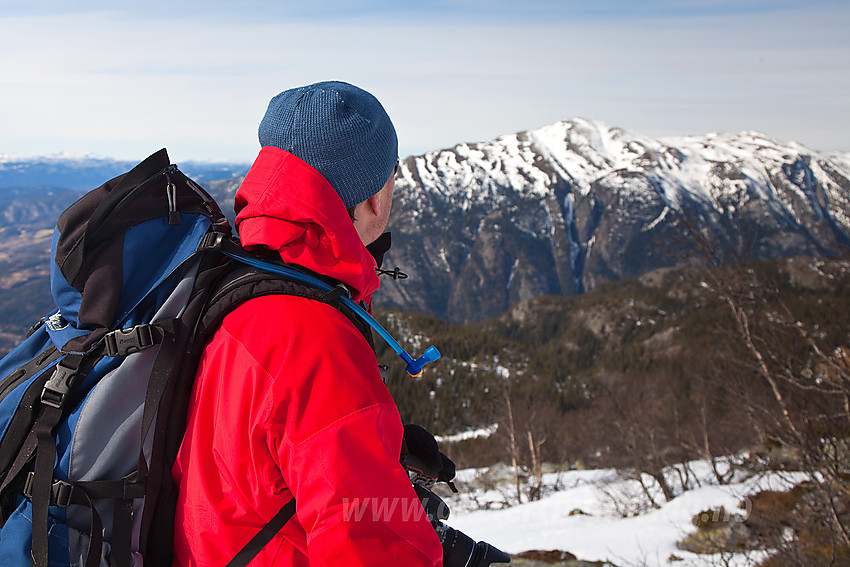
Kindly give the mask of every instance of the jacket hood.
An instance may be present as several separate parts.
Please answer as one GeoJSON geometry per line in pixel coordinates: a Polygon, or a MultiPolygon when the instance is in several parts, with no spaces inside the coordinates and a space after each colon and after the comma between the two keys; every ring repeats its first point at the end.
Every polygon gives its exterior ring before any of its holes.
{"type": "Polygon", "coordinates": [[[236,224],[241,243],[246,248],[265,247],[278,252],[284,262],[295,264],[340,281],[350,288],[355,301],[370,301],[371,294],[379,287],[375,260],[363,244],[341,199],[327,180],[316,170],[293,154],[275,147],[267,146],[262,149],[238,190],[235,198],[236,224]]]}

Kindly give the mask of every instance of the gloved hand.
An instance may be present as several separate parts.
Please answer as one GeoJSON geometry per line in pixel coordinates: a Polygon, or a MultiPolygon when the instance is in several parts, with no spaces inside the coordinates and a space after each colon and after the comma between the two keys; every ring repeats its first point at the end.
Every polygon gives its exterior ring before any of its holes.
{"type": "Polygon", "coordinates": [[[404,439],[402,447],[401,463],[410,474],[416,476],[421,484],[430,486],[437,482],[446,482],[453,492],[457,491],[452,481],[456,473],[456,468],[453,461],[440,451],[436,440],[433,435],[419,425],[407,424],[404,428],[404,439]]]}

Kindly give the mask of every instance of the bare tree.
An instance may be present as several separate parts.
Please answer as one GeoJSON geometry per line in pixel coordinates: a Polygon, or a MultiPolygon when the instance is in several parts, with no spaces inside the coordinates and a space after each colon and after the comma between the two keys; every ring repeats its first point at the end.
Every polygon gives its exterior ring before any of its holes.
{"type": "Polygon", "coordinates": [[[527,432],[529,451],[531,458],[531,471],[535,481],[534,485],[529,486],[529,500],[539,500],[542,495],[543,479],[541,455],[541,447],[546,441],[545,437],[535,442],[533,436],[532,432],[529,428],[527,432]]]}
{"type": "Polygon", "coordinates": [[[754,375],[768,390],[767,400],[745,397],[742,401],[767,437],[774,439],[798,460],[800,468],[809,474],[814,502],[810,507],[826,516],[823,520],[833,535],[835,543],[850,551],[850,454],[847,447],[850,434],[850,337],[845,329],[830,336],[818,331],[818,322],[803,323],[779,291],[778,284],[761,275],[745,260],[744,247],[737,249],[737,255],[721,251],[716,239],[705,229],[697,227],[686,219],[684,224],[705,261],[704,275],[709,289],[730,315],[732,335],[737,339],[741,354],[740,366],[754,375]]]}
{"type": "Polygon", "coordinates": [[[503,392],[503,397],[506,409],[507,427],[509,442],[508,446],[514,477],[514,483],[516,490],[516,499],[517,503],[521,503],[521,485],[519,475],[519,466],[520,461],[513,410],[513,405],[511,397],[511,391],[510,382],[506,381],[503,392]]]}

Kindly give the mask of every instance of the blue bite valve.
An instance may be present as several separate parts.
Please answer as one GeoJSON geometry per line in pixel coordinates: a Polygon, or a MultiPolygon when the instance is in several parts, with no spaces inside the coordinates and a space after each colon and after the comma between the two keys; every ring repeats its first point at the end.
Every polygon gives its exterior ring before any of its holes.
{"type": "Polygon", "coordinates": [[[441,355],[437,348],[433,346],[429,346],[421,357],[415,360],[411,360],[406,367],[406,371],[413,377],[417,377],[422,373],[422,369],[425,364],[432,362],[440,358],[441,355]]]}

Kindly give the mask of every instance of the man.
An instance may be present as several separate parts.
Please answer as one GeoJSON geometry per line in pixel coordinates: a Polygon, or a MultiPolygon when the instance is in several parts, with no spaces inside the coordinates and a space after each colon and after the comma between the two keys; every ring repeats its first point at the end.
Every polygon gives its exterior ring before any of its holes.
{"type": "MultiPolygon", "coordinates": [[[[186,435],[172,473],[180,486],[175,531],[175,565],[225,565],[294,496],[298,511],[250,565],[441,565],[442,551],[437,536],[421,509],[405,470],[399,465],[403,428],[395,404],[381,379],[375,355],[366,339],[344,315],[328,304],[287,294],[254,298],[230,313],[203,352],[190,405],[186,435]],[[351,509],[354,505],[370,507],[366,513],[351,509]]],[[[286,91],[273,98],[259,128],[261,151],[236,195],[237,227],[243,247],[273,251],[285,262],[299,265],[346,284],[354,300],[369,303],[378,285],[375,260],[365,248],[385,230],[390,211],[398,153],[395,129],[382,106],[371,94],[344,82],[324,82],[286,91]]]]}

